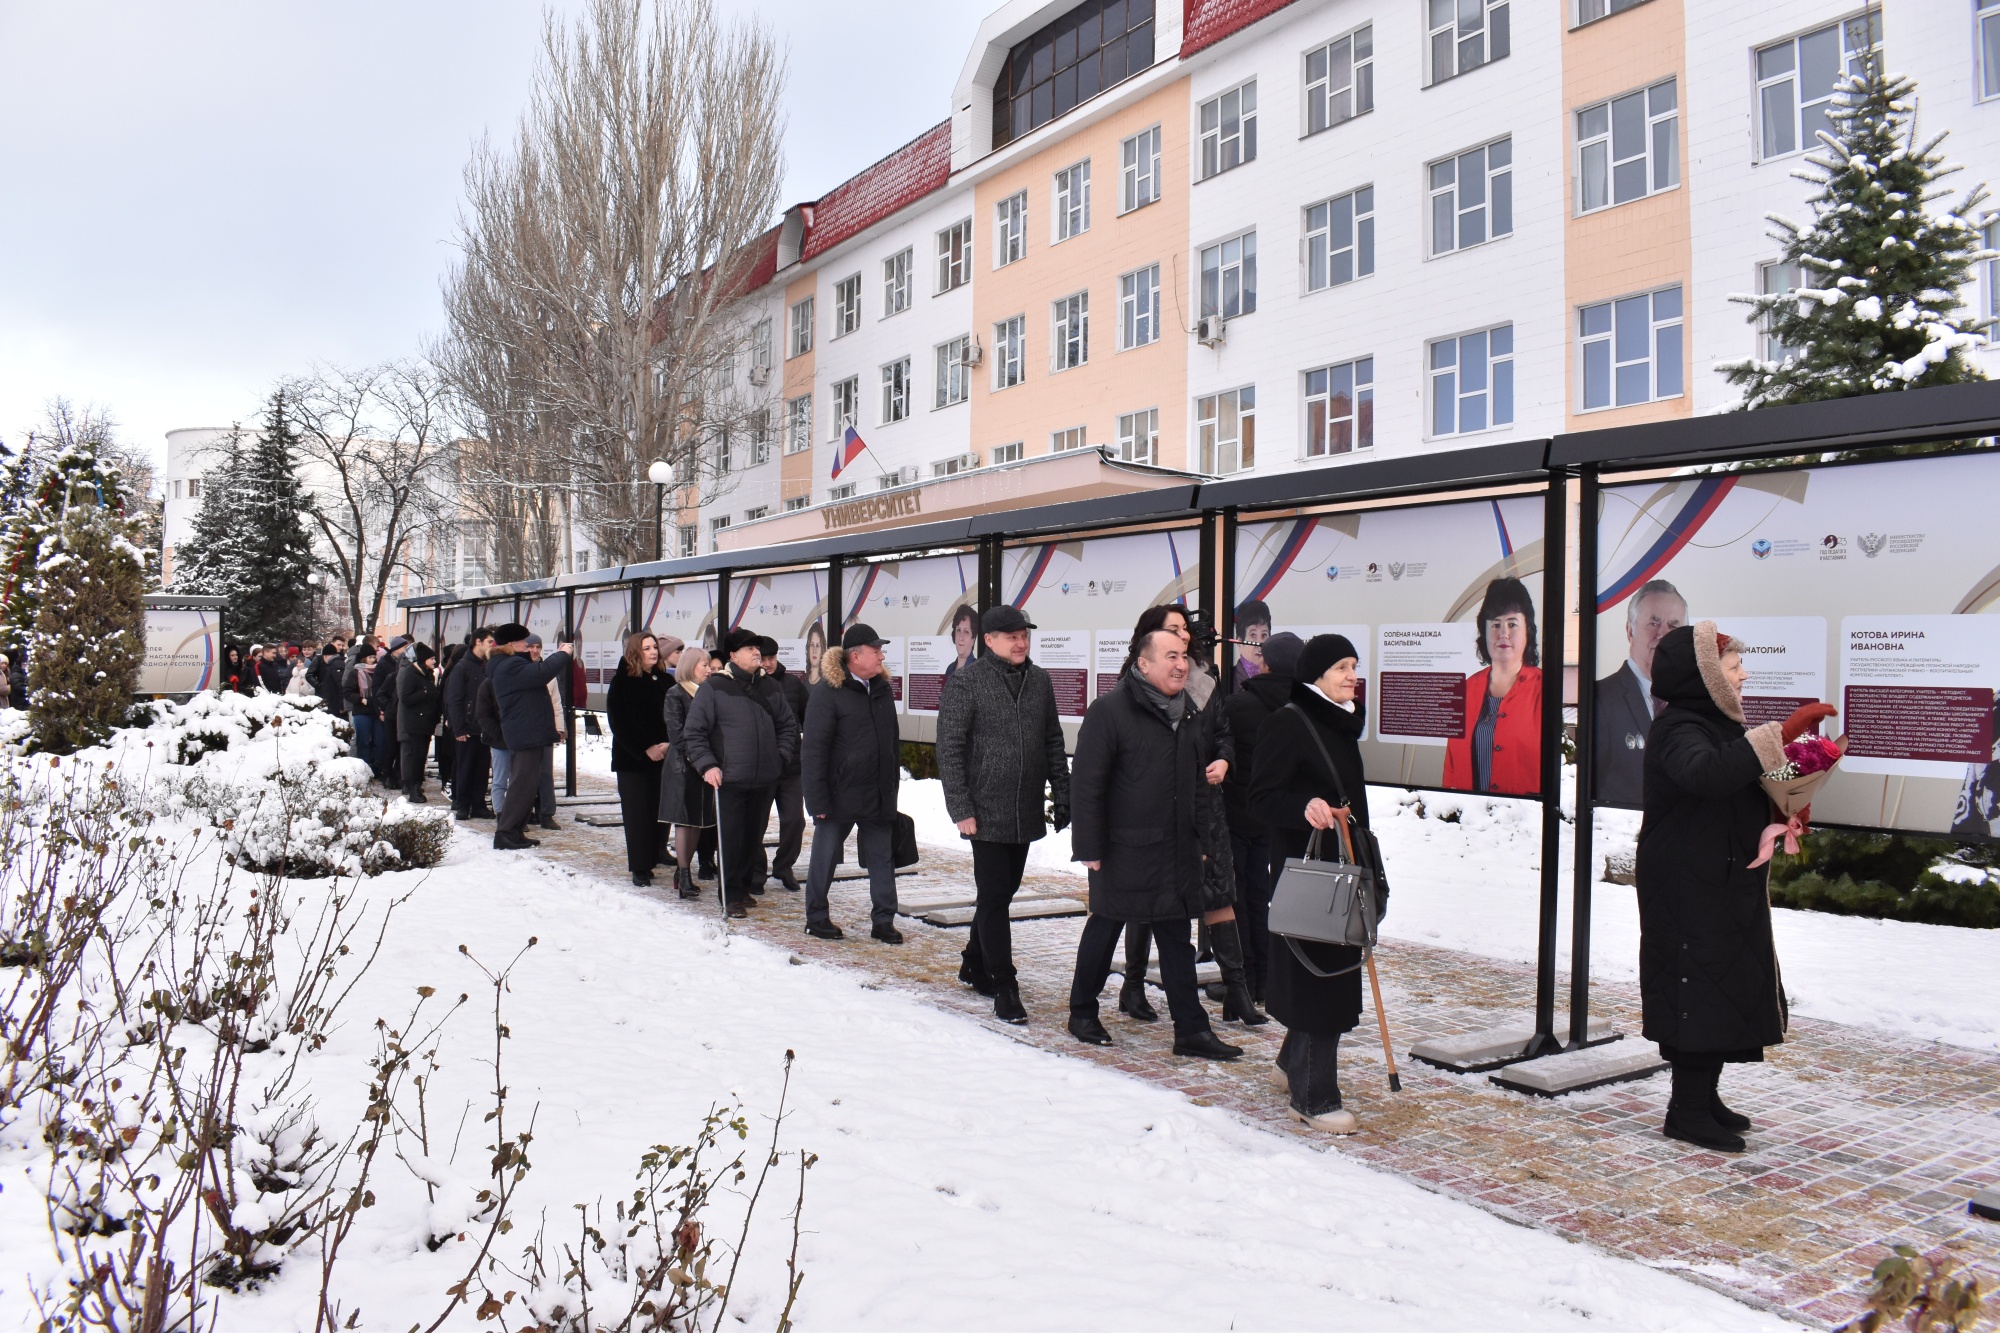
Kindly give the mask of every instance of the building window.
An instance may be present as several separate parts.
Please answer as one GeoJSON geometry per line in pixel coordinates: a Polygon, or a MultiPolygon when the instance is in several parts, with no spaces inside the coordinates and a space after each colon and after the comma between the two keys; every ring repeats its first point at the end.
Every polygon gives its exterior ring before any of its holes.
{"type": "Polygon", "coordinates": [[[1980,67],[1980,95],[1982,99],[2000,96],[2000,0],[1977,0],[1978,52],[1980,67]]]}
{"type": "Polygon", "coordinates": [[[1200,303],[1202,317],[1218,316],[1230,318],[1256,310],[1256,234],[1252,232],[1203,249],[1200,254],[1201,292],[1200,303]]]}
{"type": "Polygon", "coordinates": [[[953,339],[935,348],[936,370],[935,408],[942,408],[965,402],[969,396],[970,372],[967,364],[970,354],[970,335],[953,339]]]}
{"type": "Polygon", "coordinates": [[[1432,256],[1438,256],[1511,234],[1511,138],[1505,138],[1428,166],[1432,211],[1432,256]]]}
{"type": "Polygon", "coordinates": [[[1367,26],[1305,55],[1306,107],[1306,133],[1315,133],[1372,110],[1372,26],[1367,26]]]}
{"type": "Polygon", "coordinates": [[[886,424],[902,421],[909,416],[912,360],[908,356],[881,367],[881,421],[886,424]]]}
{"type": "Polygon", "coordinates": [[[1051,453],[1057,453],[1074,451],[1086,448],[1086,427],[1078,426],[1051,433],[1051,453]]]}
{"type": "Polygon", "coordinates": [[[811,424],[813,416],[812,396],[808,394],[786,401],[786,453],[799,453],[811,447],[811,424]]]}
{"type": "Polygon", "coordinates": [[[1256,82],[1252,81],[1201,104],[1200,108],[1202,180],[1256,159],[1256,82]]]}
{"type": "Polygon", "coordinates": [[[768,371],[772,364],[772,331],[770,319],[759,320],[753,328],[751,343],[751,363],[754,370],[768,371]]]}
{"type": "Polygon", "coordinates": [[[879,475],[877,482],[878,491],[889,491],[911,483],[905,480],[904,475],[900,472],[879,475]]]}
{"type": "Polygon", "coordinates": [[[795,357],[807,354],[813,350],[814,298],[807,297],[790,308],[790,334],[788,357],[795,357]]]}
{"type": "Polygon", "coordinates": [[[1025,189],[1000,202],[996,207],[995,244],[995,268],[1002,267],[1022,259],[1025,253],[1025,239],[1027,196],[1025,189]]]}
{"type": "MultiPolygon", "coordinates": [[[[1985,330],[1989,342],[2000,343],[2000,259],[1989,259],[1980,264],[1985,279],[1986,317],[1996,321],[1985,330]]],[[[1987,250],[2000,251],[2000,222],[1989,222],[1981,229],[1982,245],[1987,250]]],[[[1793,272],[1793,285],[1798,285],[1796,272],[1793,272]]]]}
{"type": "Polygon", "coordinates": [[[697,525],[690,524],[677,527],[678,555],[683,558],[694,557],[698,552],[699,531],[697,525]]]}
{"type": "Polygon", "coordinates": [[[1059,242],[1087,231],[1090,225],[1090,164],[1087,160],[1055,173],[1055,239],[1059,242]]]}
{"type": "Polygon", "coordinates": [[[1158,200],[1161,192],[1160,169],[1161,137],[1160,127],[1156,125],[1121,142],[1121,176],[1120,213],[1129,212],[1158,200]]]}
{"type": "Polygon", "coordinates": [[[858,376],[852,376],[835,383],[832,387],[829,439],[835,442],[843,441],[845,430],[849,427],[858,424],[858,376]]]}
{"type": "Polygon", "coordinates": [[[884,299],[883,314],[885,318],[909,309],[912,293],[913,250],[906,248],[884,261],[884,299]]]}
{"type": "MultiPolygon", "coordinates": [[[[1799,266],[1782,261],[1759,264],[1759,292],[1763,295],[1774,295],[1793,291],[1803,285],[1799,266]]],[[[1759,322],[1760,347],[1763,359],[1774,363],[1783,361],[1798,354],[1798,350],[1781,342],[1775,333],[1771,316],[1765,315],[1759,322]]],[[[1988,271],[1988,314],[1992,313],[1992,260],[1983,265],[1988,271]]],[[[1987,248],[1991,248],[1995,237],[2000,231],[1993,223],[1985,228],[1987,248]]]]}
{"type": "Polygon", "coordinates": [[[711,446],[714,470],[717,476],[727,476],[733,469],[733,442],[725,426],[711,446]]]}
{"type": "Polygon", "coordinates": [[[934,478],[954,476],[978,468],[977,454],[966,454],[935,462],[932,466],[932,474],[934,478]]]}
{"type": "Polygon", "coordinates": [[[1089,326],[1088,291],[1081,291],[1052,303],[1052,370],[1059,372],[1086,364],[1089,354],[1089,326]]]}
{"type": "Polygon", "coordinates": [[[712,554],[721,550],[720,540],[721,534],[732,524],[729,516],[723,515],[710,518],[710,550],[712,554]]]}
{"type": "Polygon", "coordinates": [[[1678,285],[1579,309],[1579,330],[1583,369],[1583,410],[1629,405],[1678,396],[1683,392],[1683,364],[1682,289],[1678,285]]]}
{"type": "Polygon", "coordinates": [[[828,502],[835,502],[847,500],[854,497],[858,488],[858,483],[851,482],[838,485],[830,486],[827,493],[828,502]]]}
{"type": "Polygon", "coordinates": [[[1430,83],[1434,85],[1506,56],[1510,50],[1510,17],[1508,0],[1428,0],[1430,83]]]}
{"type": "Polygon", "coordinates": [[[1305,211],[1306,235],[1306,290],[1318,291],[1372,274],[1374,261],[1373,187],[1366,187],[1308,207],[1305,211]]]}
{"type": "Polygon", "coordinates": [[[1024,316],[1017,316],[994,325],[994,389],[1004,389],[1021,383],[1024,376],[1024,316]]]}
{"type": "Polygon", "coordinates": [[[1513,423],[1513,332],[1511,324],[1430,343],[1428,359],[1432,398],[1431,435],[1436,436],[1471,433],[1513,423]]]}
{"type": "Polygon", "coordinates": [[[1678,186],[1678,130],[1676,81],[1670,79],[1652,86],[1581,110],[1576,115],[1578,208],[1581,213],[1621,204],[1678,186]]]}
{"type": "Polygon", "coordinates": [[[1255,462],[1255,388],[1251,386],[1199,398],[1197,402],[1197,413],[1201,472],[1212,475],[1224,475],[1252,468],[1255,462]]]}
{"type": "Polygon", "coordinates": [[[991,451],[990,460],[991,465],[997,465],[1020,462],[1024,456],[1024,442],[1018,441],[994,447],[991,451]]]}
{"type": "Polygon", "coordinates": [[[937,292],[943,293],[964,285],[969,279],[969,253],[972,241],[972,224],[969,218],[937,233],[937,257],[938,263],[937,292]]]}
{"type": "Polygon", "coordinates": [[[1119,344],[1122,350],[1148,345],[1159,338],[1159,266],[1155,264],[1120,277],[1119,318],[1119,344]]]}
{"type": "Polygon", "coordinates": [[[832,337],[838,338],[854,332],[859,327],[861,307],[861,275],[857,273],[835,283],[832,337]]]}
{"type": "Polygon", "coordinates": [[[810,496],[800,495],[786,498],[783,503],[784,512],[795,512],[804,510],[810,505],[810,496]]]}
{"type": "Polygon", "coordinates": [[[1861,74],[1868,54],[1881,44],[1880,11],[1840,22],[1758,49],[1755,56],[1761,158],[1770,159],[1817,146],[1817,132],[1832,129],[1827,112],[1841,73],[1861,74]]]}
{"type": "Polygon", "coordinates": [[[1589,23],[1634,7],[1643,0],[1577,0],[1576,19],[1576,26],[1582,26],[1589,23]]]}
{"type": "Polygon", "coordinates": [[[766,518],[770,513],[770,508],[767,504],[747,509],[744,515],[746,522],[752,522],[766,518]]]}
{"type": "Polygon", "coordinates": [[[1157,465],[1158,441],[1158,408],[1153,408],[1138,412],[1120,415],[1117,421],[1117,454],[1122,461],[1151,465],[1157,465]]]}
{"type": "Polygon", "coordinates": [[[751,442],[751,466],[758,466],[768,462],[771,456],[770,408],[761,408],[750,414],[749,423],[751,442]]]}
{"type": "Polygon", "coordinates": [[[1012,48],[995,81],[993,95],[992,148],[996,149],[1065,114],[1072,108],[1151,66],[1154,58],[1154,0],[1086,0],[1012,48]]]}
{"type": "Polygon", "coordinates": [[[1306,432],[1305,455],[1309,458],[1321,458],[1372,447],[1372,357],[1305,372],[1306,406],[1306,432]]]}

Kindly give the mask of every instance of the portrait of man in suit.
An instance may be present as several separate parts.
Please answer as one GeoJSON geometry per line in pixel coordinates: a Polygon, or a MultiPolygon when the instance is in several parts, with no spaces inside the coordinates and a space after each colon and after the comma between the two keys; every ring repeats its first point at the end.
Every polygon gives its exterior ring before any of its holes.
{"type": "Polygon", "coordinates": [[[1689,621],[1686,601],[1671,582],[1657,578],[1642,585],[1628,602],[1626,635],[1628,643],[1627,660],[1610,675],[1597,681],[1594,706],[1594,773],[1597,802],[1637,808],[1642,803],[1645,748],[1652,721],[1662,706],[1652,699],[1650,691],[1654,653],[1663,636],[1689,621]]]}

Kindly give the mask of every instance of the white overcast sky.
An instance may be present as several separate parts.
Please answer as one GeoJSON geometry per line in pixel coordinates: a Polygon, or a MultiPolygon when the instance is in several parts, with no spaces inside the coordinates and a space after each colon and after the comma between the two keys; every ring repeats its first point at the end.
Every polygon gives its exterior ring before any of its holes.
{"type": "MultiPolygon", "coordinates": [[[[467,152],[482,133],[507,138],[525,102],[540,38],[542,0],[0,0],[0,439],[17,444],[55,394],[111,411],[126,438],[163,456],[167,429],[252,419],[274,380],[320,362],[361,363],[415,352],[442,324],[437,281],[448,265],[467,152]]],[[[813,198],[941,118],[978,21],[999,0],[717,0],[725,10],[762,17],[789,50],[785,202],[813,198]]]]}

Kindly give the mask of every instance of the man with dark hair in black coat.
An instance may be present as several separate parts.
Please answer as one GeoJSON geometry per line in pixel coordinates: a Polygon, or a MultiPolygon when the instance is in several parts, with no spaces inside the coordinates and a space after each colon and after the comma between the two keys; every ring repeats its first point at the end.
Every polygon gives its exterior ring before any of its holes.
{"type": "Polygon", "coordinates": [[[798,753],[799,729],[781,695],[758,689],[756,676],[762,660],[755,632],[741,628],[731,630],[722,643],[729,665],[711,674],[699,687],[684,724],[682,741],[688,763],[716,793],[718,830],[727,910],[731,916],[745,917],[752,898],[755,869],[772,793],[790,760],[798,753]]]}
{"type": "Polygon", "coordinates": [[[885,943],[900,944],[904,938],[894,925],[897,903],[894,879],[893,834],[900,774],[899,734],[892,688],[884,668],[883,641],[864,623],[846,629],[840,646],[824,653],[820,683],[811,687],[806,718],[802,766],[804,804],[815,823],[806,889],[806,932],[822,939],[840,939],[844,933],[829,920],[828,895],[834,870],[850,829],[858,829],[860,860],[867,866],[870,877],[872,937],[885,943]]]}
{"type": "Polygon", "coordinates": [[[1090,705],[1080,731],[1071,773],[1072,852],[1089,872],[1091,914],[1080,939],[1070,1000],[1069,1032],[1087,1044],[1112,1044],[1098,1017],[1098,1002],[1126,922],[1150,923],[1175,1030],[1173,1051],[1180,1055],[1229,1060],[1240,1057],[1241,1049],[1217,1039],[1198,996],[1190,921],[1204,911],[1204,851],[1214,841],[1209,821],[1221,812],[1206,790],[1206,769],[1214,757],[1215,731],[1199,721],[1185,690],[1190,664],[1180,635],[1164,629],[1147,632],[1136,642],[1134,664],[1118,685],[1090,705]]]}
{"type": "Polygon", "coordinates": [[[485,680],[494,635],[491,629],[482,627],[471,632],[468,651],[460,657],[444,681],[444,705],[448,725],[454,738],[453,814],[460,821],[494,816],[486,800],[490,752],[481,735],[475,713],[479,689],[485,680]]]}
{"type": "MultiPolygon", "coordinates": [[[[775,877],[788,891],[801,891],[794,869],[802,846],[806,816],[802,793],[801,760],[796,759],[786,767],[774,791],[778,818],[778,840],[766,873],[758,878],[775,877]]],[[[769,636],[759,636],[758,647],[763,661],[761,687],[779,692],[797,721],[803,726],[809,699],[809,688],[802,676],[790,672],[779,658],[779,644],[769,636]]],[[[760,865],[763,852],[760,840],[760,865]]]]}
{"type": "Polygon", "coordinates": [[[379,704],[382,730],[381,762],[376,773],[386,786],[394,787],[400,784],[401,754],[399,739],[401,734],[398,720],[399,698],[398,684],[402,668],[406,662],[404,651],[413,642],[408,636],[398,635],[391,639],[388,648],[379,656],[375,678],[375,694],[379,704]]]}
{"type": "Polygon", "coordinates": [[[568,643],[540,661],[531,660],[524,649],[530,633],[524,625],[513,623],[496,628],[489,678],[511,764],[505,801],[497,817],[494,848],[513,851],[538,845],[521,832],[541,794],[542,779],[558,736],[548,685],[570,669],[571,657],[568,643]]]}
{"type": "Polygon", "coordinates": [[[442,694],[434,675],[435,654],[427,644],[417,644],[397,678],[397,737],[401,754],[400,769],[404,796],[413,803],[427,803],[423,788],[426,757],[441,714],[442,694]]]}
{"type": "Polygon", "coordinates": [[[1297,635],[1287,632],[1273,635],[1262,644],[1263,670],[1242,679],[1222,705],[1235,743],[1236,758],[1225,778],[1223,793],[1233,855],[1238,912],[1244,922],[1244,963],[1253,1000],[1262,1003],[1269,966],[1268,910],[1277,871],[1282,868],[1282,857],[1276,857],[1267,819],[1252,795],[1257,739],[1264,721],[1290,702],[1294,671],[1304,645],[1297,635]]]}
{"type": "Polygon", "coordinates": [[[342,678],[345,664],[341,648],[329,640],[307,668],[308,680],[329,712],[339,716],[345,716],[345,706],[342,693],[342,678]]]}

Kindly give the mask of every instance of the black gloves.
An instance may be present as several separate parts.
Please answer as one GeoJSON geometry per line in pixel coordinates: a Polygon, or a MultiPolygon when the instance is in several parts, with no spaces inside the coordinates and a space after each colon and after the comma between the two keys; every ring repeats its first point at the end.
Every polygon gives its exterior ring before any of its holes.
{"type": "Polygon", "coordinates": [[[1070,825],[1070,808],[1062,803],[1051,806],[1050,815],[1050,821],[1054,829],[1059,832],[1064,830],[1070,825]]]}

